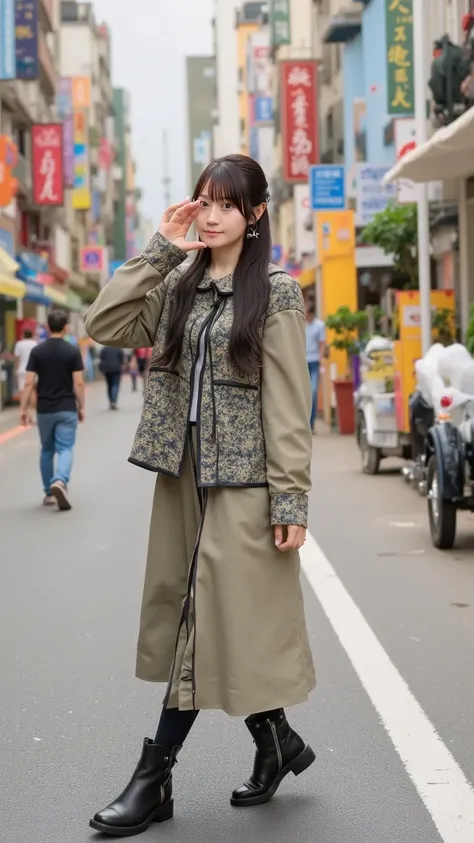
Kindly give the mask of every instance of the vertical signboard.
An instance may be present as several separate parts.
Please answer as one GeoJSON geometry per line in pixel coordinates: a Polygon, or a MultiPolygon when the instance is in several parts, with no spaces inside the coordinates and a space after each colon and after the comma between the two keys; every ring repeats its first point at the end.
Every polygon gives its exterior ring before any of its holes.
{"type": "Polygon", "coordinates": [[[88,109],[91,105],[91,81],[90,77],[73,77],[71,81],[72,87],[72,95],[73,109],[76,110],[88,109]]]}
{"type": "Polygon", "coordinates": [[[64,204],[63,163],[63,129],[62,124],[37,124],[32,126],[32,159],[33,181],[33,195],[35,204],[43,206],[60,206],[64,204]]]}
{"type": "Polygon", "coordinates": [[[317,98],[318,94],[317,63],[313,60],[289,60],[280,62],[281,115],[283,155],[283,180],[292,183],[307,183],[310,166],[316,164],[319,159],[319,143],[317,98]]]}
{"type": "Polygon", "coordinates": [[[61,77],[58,83],[57,98],[57,103],[58,115],[63,121],[64,172],[64,181],[65,187],[71,188],[74,184],[74,127],[72,97],[72,79],[69,77],[61,77]]]}
{"type": "Polygon", "coordinates": [[[16,79],[33,80],[38,78],[39,74],[38,49],[38,0],[15,0],[15,31],[16,53],[16,79]]]}
{"type": "Polygon", "coordinates": [[[277,47],[291,43],[291,28],[290,5],[290,0],[271,0],[270,7],[271,29],[271,41],[273,47],[277,47]]]}
{"type": "MultiPolygon", "coordinates": [[[[394,121],[394,136],[396,157],[398,161],[416,148],[416,120],[413,118],[399,118],[394,121]]],[[[410,204],[418,202],[420,193],[420,189],[419,185],[411,180],[402,177],[397,179],[397,200],[399,204],[410,204]]]]}
{"type": "Polygon", "coordinates": [[[15,33],[15,0],[0,0],[0,80],[11,80],[15,78],[16,74],[15,33]]]}
{"type": "Polygon", "coordinates": [[[387,55],[387,114],[394,116],[412,116],[414,112],[414,68],[413,25],[413,0],[385,0],[386,45],[387,55]]]}
{"type": "Polygon", "coordinates": [[[356,226],[363,227],[368,225],[373,219],[376,214],[385,210],[390,202],[396,201],[397,195],[396,185],[392,183],[384,184],[383,179],[390,169],[389,165],[375,165],[368,163],[360,163],[357,170],[356,226]]]}
{"type": "Polygon", "coordinates": [[[85,110],[78,110],[73,113],[74,129],[74,180],[72,202],[74,210],[89,210],[91,203],[90,180],[90,170],[88,136],[88,127],[87,114],[85,110]]]}

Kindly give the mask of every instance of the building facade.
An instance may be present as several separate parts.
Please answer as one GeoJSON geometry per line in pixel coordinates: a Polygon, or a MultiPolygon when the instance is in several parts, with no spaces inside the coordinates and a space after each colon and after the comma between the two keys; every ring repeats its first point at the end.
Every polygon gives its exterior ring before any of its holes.
{"type": "Polygon", "coordinates": [[[187,56],[186,61],[187,104],[188,146],[187,152],[188,166],[188,192],[190,196],[200,174],[213,157],[213,134],[217,103],[216,74],[216,64],[214,56],[187,56]]]}

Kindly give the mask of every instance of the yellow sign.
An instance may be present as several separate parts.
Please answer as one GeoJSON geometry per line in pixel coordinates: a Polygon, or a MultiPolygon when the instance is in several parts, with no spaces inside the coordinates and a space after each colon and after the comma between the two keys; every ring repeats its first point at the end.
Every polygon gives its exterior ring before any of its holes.
{"type": "Polygon", "coordinates": [[[362,377],[363,381],[370,380],[384,381],[393,379],[395,374],[394,353],[390,350],[373,351],[369,357],[370,362],[364,370],[362,377]]]}
{"type": "MultiPolygon", "coordinates": [[[[399,326],[399,335],[401,340],[421,340],[421,320],[420,297],[419,291],[400,291],[397,295],[397,299],[399,326]]],[[[454,313],[455,305],[454,290],[432,290],[430,296],[432,312],[439,310],[448,310],[454,313]]],[[[433,337],[433,341],[436,341],[436,337],[433,337]]]]}
{"type": "Polygon", "coordinates": [[[318,252],[318,258],[320,265],[326,259],[353,255],[355,252],[355,235],[354,212],[350,210],[342,210],[340,211],[321,211],[316,214],[316,221],[318,252]]]}
{"type": "Polygon", "coordinates": [[[73,118],[74,122],[74,187],[72,195],[72,202],[74,210],[89,210],[91,206],[90,175],[88,131],[88,122],[86,110],[79,110],[74,112],[73,118]]]}

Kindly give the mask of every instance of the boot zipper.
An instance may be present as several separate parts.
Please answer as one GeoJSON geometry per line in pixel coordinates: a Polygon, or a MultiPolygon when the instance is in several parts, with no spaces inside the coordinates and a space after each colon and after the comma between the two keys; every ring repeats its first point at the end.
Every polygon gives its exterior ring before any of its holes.
{"type": "Polygon", "coordinates": [[[278,739],[276,727],[275,725],[271,720],[267,720],[268,725],[269,724],[273,737],[275,745],[277,755],[278,765],[278,772],[280,772],[282,768],[282,755],[281,750],[278,739]]]}

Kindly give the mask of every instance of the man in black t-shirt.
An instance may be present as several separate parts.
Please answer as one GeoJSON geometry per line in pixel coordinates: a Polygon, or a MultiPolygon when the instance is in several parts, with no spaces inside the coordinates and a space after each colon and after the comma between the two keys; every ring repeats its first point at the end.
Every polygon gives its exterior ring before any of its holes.
{"type": "Polygon", "coordinates": [[[84,395],[83,362],[79,349],[64,340],[67,329],[68,318],[65,312],[58,310],[52,312],[47,319],[51,337],[32,350],[27,367],[27,376],[21,399],[20,420],[23,425],[28,424],[28,407],[36,382],[37,390],[37,421],[41,444],[41,456],[40,465],[44,491],[44,505],[58,504],[60,510],[71,510],[68,492],[68,486],[73,460],[73,454],[78,422],[84,420],[84,395]],[[57,458],[56,471],[54,465],[55,454],[57,458]]]}

